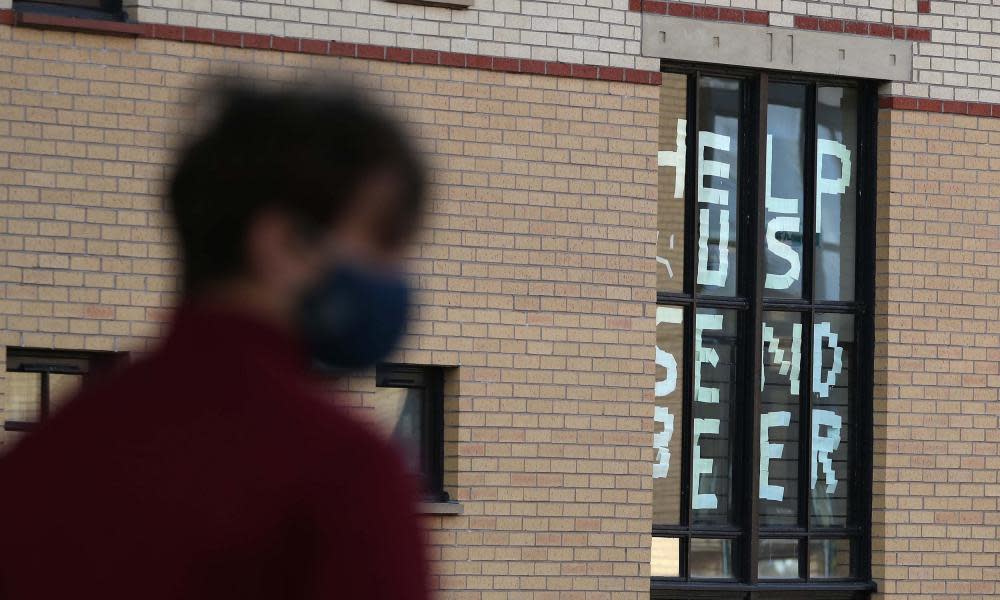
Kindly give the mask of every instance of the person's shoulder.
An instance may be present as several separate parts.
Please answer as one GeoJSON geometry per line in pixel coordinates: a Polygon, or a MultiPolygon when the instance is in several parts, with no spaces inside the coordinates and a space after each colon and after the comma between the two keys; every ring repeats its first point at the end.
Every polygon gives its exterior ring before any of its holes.
{"type": "Polygon", "coordinates": [[[394,451],[388,440],[377,431],[373,425],[363,420],[342,403],[343,398],[334,393],[325,393],[319,390],[313,389],[292,397],[286,407],[290,418],[296,422],[297,428],[290,432],[303,440],[311,450],[322,453],[344,453],[355,455],[360,452],[381,459],[390,459],[394,451]]]}

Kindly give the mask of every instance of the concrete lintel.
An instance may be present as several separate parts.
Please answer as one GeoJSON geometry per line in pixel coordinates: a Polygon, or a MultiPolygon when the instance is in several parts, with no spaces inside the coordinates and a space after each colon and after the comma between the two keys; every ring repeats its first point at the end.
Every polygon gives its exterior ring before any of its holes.
{"type": "Polygon", "coordinates": [[[643,17],[642,48],[644,56],[688,62],[694,62],[895,81],[912,81],[913,42],[864,36],[692,19],[645,13],[643,17]]]}

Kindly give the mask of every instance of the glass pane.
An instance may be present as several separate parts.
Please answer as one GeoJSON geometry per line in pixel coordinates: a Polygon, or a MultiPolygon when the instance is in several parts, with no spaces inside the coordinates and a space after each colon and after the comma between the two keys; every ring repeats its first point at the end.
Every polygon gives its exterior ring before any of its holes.
{"type": "Polygon", "coordinates": [[[416,388],[388,388],[378,387],[376,391],[374,410],[379,427],[402,448],[402,453],[407,466],[415,473],[421,473],[421,442],[422,418],[421,403],[424,390],[416,388]]]}
{"type": "Polygon", "coordinates": [[[799,577],[798,540],[794,539],[760,539],[758,562],[758,577],[762,579],[795,579],[799,577]]]}
{"type": "Polygon", "coordinates": [[[78,374],[63,374],[53,373],[49,375],[49,387],[50,393],[49,414],[50,416],[67,403],[79,389],[83,380],[83,376],[78,374]]]}
{"type": "Polygon", "coordinates": [[[693,418],[692,457],[691,522],[695,525],[731,523],[731,408],[735,398],[737,312],[733,310],[699,309],[695,323],[695,349],[693,418]]]}
{"type": "Polygon", "coordinates": [[[697,290],[698,294],[733,296],[737,294],[737,227],[739,211],[738,167],[739,124],[741,100],[741,85],[739,80],[708,77],[701,77],[699,81],[698,113],[697,184],[698,227],[697,290]]]}
{"type": "Polygon", "coordinates": [[[812,379],[811,448],[810,454],[811,492],[810,505],[811,525],[821,527],[847,525],[848,501],[850,484],[848,459],[849,455],[851,416],[849,412],[853,379],[852,370],[855,350],[854,335],[854,319],[852,315],[817,313],[813,330],[812,379]]]}
{"type": "Polygon", "coordinates": [[[0,455],[2,455],[13,448],[25,438],[29,434],[28,432],[12,431],[6,431],[0,428],[0,455]]]}
{"type": "Polygon", "coordinates": [[[41,373],[17,372],[7,372],[7,393],[5,397],[6,401],[3,418],[5,421],[38,422],[41,417],[41,385],[42,377],[41,373]]]}
{"type": "Polygon", "coordinates": [[[764,285],[765,297],[802,299],[802,270],[803,260],[802,217],[804,213],[804,197],[806,86],[794,84],[777,83],[769,85],[768,94],[766,166],[766,195],[765,199],[766,217],[765,244],[766,275],[764,285]]]}
{"type": "Polygon", "coordinates": [[[680,553],[680,540],[677,538],[669,538],[653,537],[651,549],[651,576],[656,577],[680,577],[680,567],[679,563],[680,553]]]}
{"type": "Polygon", "coordinates": [[[660,115],[658,165],[658,201],[657,214],[658,218],[657,247],[657,289],[661,291],[678,292],[683,291],[685,208],[684,202],[687,148],[687,75],[664,73],[660,96],[660,115]]]}
{"type": "Polygon", "coordinates": [[[817,91],[816,122],[817,149],[816,156],[815,238],[814,275],[815,284],[814,297],[820,300],[850,300],[854,299],[856,220],[856,174],[858,166],[857,145],[857,91],[851,88],[819,87],[817,91]]]}
{"type": "Polygon", "coordinates": [[[798,468],[801,394],[802,336],[801,314],[791,312],[764,312],[762,330],[762,365],[760,431],[759,498],[760,521],[762,526],[792,526],[798,524],[798,468]]]}
{"type": "Polygon", "coordinates": [[[844,539],[833,540],[825,539],[812,539],[809,545],[809,577],[814,578],[850,578],[850,559],[851,545],[850,540],[844,539]]]}
{"type": "Polygon", "coordinates": [[[692,538],[690,542],[689,562],[690,576],[694,578],[729,578],[733,577],[732,562],[732,540],[692,538]]]}
{"type": "Polygon", "coordinates": [[[680,518],[681,479],[683,405],[683,346],[684,342],[683,309],[679,307],[659,306],[656,312],[656,343],[655,356],[656,370],[653,444],[655,455],[653,470],[653,524],[679,524],[680,518]]]}

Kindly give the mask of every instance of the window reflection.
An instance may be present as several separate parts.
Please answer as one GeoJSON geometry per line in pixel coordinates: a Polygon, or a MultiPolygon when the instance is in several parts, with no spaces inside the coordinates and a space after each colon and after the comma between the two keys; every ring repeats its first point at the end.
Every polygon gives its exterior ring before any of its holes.
{"type": "Polygon", "coordinates": [[[845,314],[817,313],[813,329],[812,402],[811,420],[810,515],[813,527],[847,526],[849,489],[851,485],[848,466],[851,422],[850,405],[853,374],[854,340],[854,316],[845,314]]]}
{"type": "Polygon", "coordinates": [[[733,577],[732,556],[732,540],[716,539],[693,538],[690,542],[689,565],[691,577],[696,578],[729,578],[733,577]]]}
{"type": "Polygon", "coordinates": [[[855,280],[856,215],[857,127],[857,92],[854,88],[826,87],[819,86],[817,90],[816,121],[817,148],[815,214],[814,297],[818,300],[853,301],[855,280]]]}
{"type": "Polygon", "coordinates": [[[423,393],[422,389],[378,387],[376,391],[374,406],[376,421],[385,434],[401,446],[403,458],[411,472],[419,474],[421,470],[421,404],[423,393]]]}
{"type": "Polygon", "coordinates": [[[687,150],[687,75],[665,73],[660,91],[660,117],[658,159],[657,252],[657,290],[669,292],[679,292],[683,290],[684,274],[685,189],[687,150]]]}
{"type": "Polygon", "coordinates": [[[792,579],[799,578],[798,539],[761,539],[759,544],[758,563],[758,577],[762,579],[792,579]]]}
{"type": "Polygon", "coordinates": [[[769,85],[768,94],[766,155],[765,174],[766,179],[765,194],[766,225],[765,240],[766,275],[764,285],[765,296],[780,298],[802,298],[803,250],[802,230],[803,224],[804,191],[806,86],[797,84],[775,83],[769,85]]]}
{"type": "Polygon", "coordinates": [[[738,192],[739,123],[741,100],[739,80],[708,77],[701,77],[699,81],[699,110],[697,164],[698,247],[697,264],[697,290],[699,294],[730,296],[736,295],[737,270],[738,192]]]}
{"type": "Polygon", "coordinates": [[[679,307],[659,306],[656,312],[656,340],[655,357],[656,369],[653,444],[655,452],[653,470],[653,524],[676,524],[680,523],[682,455],[682,427],[684,422],[683,403],[684,342],[683,309],[679,307]]]}

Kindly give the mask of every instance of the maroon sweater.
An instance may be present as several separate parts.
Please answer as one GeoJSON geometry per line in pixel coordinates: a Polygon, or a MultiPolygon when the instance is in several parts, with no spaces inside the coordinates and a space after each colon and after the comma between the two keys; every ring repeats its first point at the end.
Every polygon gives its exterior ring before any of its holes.
{"type": "Polygon", "coordinates": [[[307,598],[427,600],[428,574],[415,509],[414,485],[392,448],[322,396],[307,373],[304,354],[294,341],[262,323],[246,317],[185,308],[160,351],[120,373],[92,385],[0,461],[0,596],[3,600],[90,598],[109,600],[307,598]]]}

